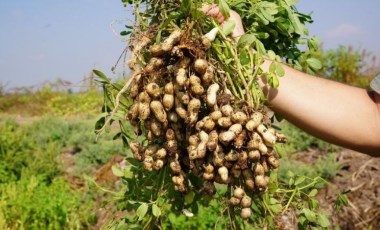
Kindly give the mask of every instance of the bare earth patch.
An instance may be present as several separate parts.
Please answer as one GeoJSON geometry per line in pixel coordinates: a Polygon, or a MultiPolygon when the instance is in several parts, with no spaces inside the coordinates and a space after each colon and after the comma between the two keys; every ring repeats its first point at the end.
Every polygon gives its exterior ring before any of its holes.
{"type": "MultiPolygon", "coordinates": [[[[337,161],[342,164],[342,168],[327,187],[321,189],[317,197],[320,202],[321,208],[332,214],[330,220],[332,227],[339,226],[341,230],[374,229],[380,229],[380,158],[373,158],[367,155],[348,150],[341,150],[337,155],[337,161]],[[335,201],[339,192],[350,191],[347,195],[349,202],[347,207],[343,207],[339,212],[335,212],[335,201]]],[[[307,152],[297,153],[297,158],[302,161],[311,165],[317,160],[320,153],[311,151],[307,152]]]]}

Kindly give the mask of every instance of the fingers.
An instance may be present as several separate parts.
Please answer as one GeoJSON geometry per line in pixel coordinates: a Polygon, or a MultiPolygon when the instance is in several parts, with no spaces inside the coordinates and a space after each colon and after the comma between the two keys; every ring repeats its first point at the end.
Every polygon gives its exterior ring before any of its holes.
{"type": "Polygon", "coordinates": [[[243,25],[240,17],[239,14],[234,11],[231,11],[230,13],[230,17],[234,20],[236,24],[233,32],[232,35],[234,38],[238,38],[245,34],[243,25]]]}
{"type": "Polygon", "coordinates": [[[226,19],[222,14],[219,9],[219,8],[216,4],[212,4],[201,8],[200,10],[206,14],[207,15],[216,19],[219,23],[223,23],[226,19]]]}
{"type": "Polygon", "coordinates": [[[201,8],[200,11],[205,12],[203,13],[208,14],[208,10],[209,11],[212,9],[217,7],[217,5],[216,4],[212,4],[210,5],[206,5],[201,8]]]}
{"type": "MultiPolygon", "coordinates": [[[[223,16],[219,9],[219,7],[217,4],[213,4],[211,5],[207,5],[201,8],[200,11],[201,11],[207,15],[217,20],[218,20],[219,23],[222,24],[226,21],[227,18],[223,16]]],[[[244,30],[240,16],[235,11],[231,10],[230,11],[230,17],[236,24],[234,30],[231,35],[235,39],[237,39],[244,34],[244,30]]]]}

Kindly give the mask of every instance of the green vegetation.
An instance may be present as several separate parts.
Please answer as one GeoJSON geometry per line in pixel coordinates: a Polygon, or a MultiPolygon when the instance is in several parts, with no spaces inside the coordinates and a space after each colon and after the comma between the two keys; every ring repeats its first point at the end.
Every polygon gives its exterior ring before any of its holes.
{"type": "Polygon", "coordinates": [[[319,54],[323,63],[324,68],[321,70],[320,75],[341,82],[359,87],[368,88],[370,81],[380,72],[380,67],[376,56],[373,55],[366,50],[356,49],[350,46],[346,47],[341,45],[338,49],[323,51],[319,54]]]}
{"type": "Polygon", "coordinates": [[[76,191],[71,188],[68,182],[61,178],[57,178],[49,183],[40,176],[32,175],[23,175],[19,180],[12,182],[0,184],[0,229],[60,229],[64,228],[73,229],[79,229],[86,228],[95,223],[95,217],[93,212],[91,200],[85,197],[86,195],[80,191],[76,191]]]}
{"type": "Polygon", "coordinates": [[[93,131],[93,120],[85,121],[68,120],[61,118],[42,118],[34,122],[21,125],[8,118],[2,118],[0,124],[0,229],[85,229],[96,224],[95,207],[94,199],[100,190],[89,190],[82,175],[89,174],[94,170],[109,161],[114,153],[123,153],[123,148],[121,143],[114,142],[111,135],[102,136],[96,143],[93,131]],[[74,160],[73,171],[70,176],[76,176],[84,185],[76,189],[74,182],[68,179],[66,170],[58,159],[64,152],[77,150],[73,154],[74,160]]]}
{"type": "MultiPolygon", "coordinates": [[[[98,92],[74,93],[59,91],[46,87],[34,92],[25,90],[21,93],[8,94],[0,83],[0,229],[90,229],[98,222],[95,213],[100,204],[98,198],[104,196],[104,191],[87,183],[84,176],[93,177],[94,171],[109,161],[116,152],[126,156],[122,143],[113,141],[114,134],[104,134],[96,141],[94,131],[95,115],[99,114],[102,101],[102,94],[98,92]],[[64,152],[73,157],[73,164],[69,173],[67,165],[62,165],[59,159],[64,152]],[[74,177],[82,183],[79,187],[70,177],[74,177]]],[[[317,192],[313,188],[319,188],[327,184],[322,180],[312,180],[320,177],[328,181],[336,176],[341,166],[337,163],[335,153],[341,149],[309,135],[286,122],[279,125],[288,138],[288,143],[277,147],[281,157],[281,168],[277,171],[279,183],[283,186],[278,197],[264,198],[273,213],[277,215],[279,207],[284,207],[290,199],[296,202],[288,208],[309,206],[298,210],[300,230],[306,226],[317,226],[316,221],[326,224],[324,216],[317,211],[319,203],[313,198],[317,192]],[[299,158],[299,152],[304,152],[304,156],[310,154],[312,161],[305,161],[305,157],[299,158]],[[311,186],[298,193],[294,190],[311,186]]],[[[146,197],[143,203],[135,203],[128,201],[122,196],[116,206],[121,210],[129,210],[124,219],[132,222],[139,215],[134,215],[136,210],[141,210],[138,214],[142,216],[143,208],[147,207],[145,215],[151,213],[161,217],[163,227],[169,229],[213,229],[226,229],[230,222],[225,214],[226,204],[222,202],[225,190],[218,188],[219,198],[213,200],[188,204],[172,209],[159,201],[152,201],[150,191],[141,192],[144,185],[140,183],[134,198],[138,195],[146,197]],[[192,217],[184,216],[184,208],[195,215],[192,217]]],[[[338,81],[367,88],[369,80],[378,72],[379,67],[374,64],[376,59],[364,51],[342,47],[336,50],[308,53],[307,57],[316,57],[321,60],[324,67],[319,74],[338,81]]],[[[132,177],[123,175],[128,171],[122,171],[124,184],[131,183],[132,177]]],[[[264,210],[255,209],[254,213],[267,216],[273,222],[269,213],[260,213],[264,210]]],[[[128,222],[120,222],[118,227],[132,227],[128,222]]],[[[344,196],[340,195],[338,201],[345,204],[344,196]]],[[[141,169],[141,165],[137,165],[134,170],[141,169]]],[[[305,61],[299,60],[302,66],[305,61]]],[[[243,227],[242,222],[238,222],[243,227]]]]}
{"type": "Polygon", "coordinates": [[[20,93],[16,93],[0,94],[0,112],[4,113],[21,115],[26,116],[39,116],[43,115],[58,116],[65,116],[84,115],[91,116],[97,115],[99,111],[98,109],[102,103],[102,97],[100,93],[94,90],[89,92],[81,93],[74,93],[59,91],[55,91],[49,87],[45,87],[35,92],[31,91],[26,88],[20,93]]]}
{"type": "Polygon", "coordinates": [[[280,154],[285,153],[293,153],[301,151],[306,151],[312,149],[319,149],[325,152],[331,152],[338,151],[339,147],[330,144],[315,137],[310,135],[291,124],[285,121],[281,122],[281,130],[287,137],[288,141],[286,144],[279,146],[278,150],[280,154]]]}
{"type": "MultiPolygon", "coordinates": [[[[95,119],[94,115],[98,115],[102,100],[101,93],[94,91],[83,93],[73,93],[58,91],[46,87],[34,92],[13,93],[1,92],[0,101],[0,229],[89,229],[97,223],[96,208],[99,205],[96,200],[105,193],[96,187],[87,185],[83,175],[92,176],[95,170],[109,161],[114,153],[126,153],[121,142],[112,141],[114,134],[103,134],[97,141],[93,131],[95,119]],[[82,185],[78,187],[67,176],[66,168],[62,166],[58,159],[62,152],[70,152],[75,162],[70,171],[70,175],[80,179],[82,185]],[[15,115],[21,115],[21,117],[9,118],[15,115]]],[[[281,157],[281,166],[278,172],[278,182],[284,185],[290,190],[294,189],[297,181],[301,187],[315,182],[306,178],[321,178],[329,180],[335,177],[341,166],[337,163],[335,153],[341,149],[309,135],[288,123],[284,122],[279,125],[288,138],[288,143],[277,147],[281,157]],[[305,162],[305,156],[301,160],[295,153],[304,152],[304,155],[314,154],[313,162],[305,162]],[[293,175],[304,175],[299,179],[293,175]]],[[[375,59],[362,51],[342,47],[337,50],[332,50],[315,55],[321,59],[325,66],[321,74],[332,79],[355,85],[366,87],[378,67],[370,61],[375,59]],[[344,70],[350,66],[354,69],[344,70]],[[365,56],[367,61],[362,61],[365,56]]],[[[159,205],[160,211],[167,217],[162,219],[162,226],[169,229],[208,229],[212,227],[225,229],[230,221],[220,212],[225,210],[225,204],[221,201],[224,197],[218,199],[186,206],[195,216],[186,218],[181,208],[173,209],[159,205]]],[[[309,203],[310,207],[318,207],[318,202],[309,195],[316,192],[312,189],[308,189],[295,200],[297,204],[309,203]]],[[[307,224],[322,218],[317,212],[306,209],[299,212],[299,218],[307,224]]],[[[131,212],[125,216],[125,219],[135,218],[134,211],[140,207],[141,203],[129,204],[125,199],[116,206],[123,211],[127,206],[131,212]]],[[[278,207],[277,202],[289,199],[289,193],[277,200],[268,200],[275,212],[278,207]]],[[[147,195],[148,212],[154,211],[147,195]]],[[[314,187],[320,188],[326,184],[320,181],[314,187]]],[[[120,221],[120,226],[131,226],[120,221]]]]}
{"type": "MultiPolygon", "coordinates": [[[[50,89],[50,98],[58,98],[62,101],[72,101],[66,104],[66,108],[62,106],[58,109],[54,118],[50,116],[40,116],[34,120],[25,117],[15,120],[10,118],[12,114],[37,115],[30,108],[45,108],[41,111],[54,111],[51,107],[53,103],[47,104],[43,103],[42,92],[30,93],[30,98],[41,98],[37,100],[27,99],[26,95],[11,95],[7,94],[0,98],[1,106],[9,99],[15,102],[27,100],[29,104],[25,107],[14,105],[2,110],[0,121],[0,229],[83,229],[90,228],[97,223],[96,208],[99,204],[97,200],[104,192],[96,187],[87,185],[83,175],[91,177],[96,169],[108,162],[114,153],[126,153],[121,142],[112,141],[114,133],[103,134],[96,142],[93,130],[95,119],[92,115],[96,109],[87,111],[86,107],[78,106],[84,98],[91,98],[96,102],[96,95],[93,91],[88,94],[55,93],[50,89]],[[80,179],[82,185],[78,187],[68,176],[67,166],[63,166],[59,159],[63,152],[69,153],[74,158],[74,164],[70,170],[70,175],[80,179]],[[78,119],[78,116],[72,117],[73,113],[89,119],[78,119]],[[69,115],[60,116],[67,110],[69,115]],[[75,108],[77,112],[71,113],[75,108]]],[[[326,179],[331,179],[339,168],[332,153],[320,158],[312,168],[294,158],[291,153],[301,151],[316,150],[324,152],[333,152],[338,149],[311,136],[286,123],[280,126],[289,138],[289,143],[279,148],[282,157],[281,162],[282,166],[278,172],[279,183],[284,183],[291,191],[295,185],[287,185],[293,175],[304,175],[310,178],[320,176],[326,179]]],[[[158,205],[163,216],[162,225],[169,229],[179,229],[183,227],[190,229],[208,229],[213,226],[224,230],[230,221],[220,213],[226,210],[223,202],[225,189],[218,188],[220,195],[219,200],[212,200],[205,202],[196,202],[185,207],[195,215],[191,217],[184,216],[182,208],[172,209],[161,204],[158,205]]],[[[133,211],[140,207],[140,203],[130,204],[123,197],[121,202],[117,204],[118,209],[123,210],[127,207],[131,212],[125,218],[134,218],[133,211]]],[[[280,199],[288,199],[291,193],[282,195],[278,200],[268,199],[267,202],[275,212],[280,199]]],[[[148,208],[147,212],[152,212],[153,204],[149,201],[151,194],[146,192],[148,208]]],[[[297,203],[310,202],[306,195],[305,201],[297,197],[297,203]]],[[[301,185],[315,182],[305,178],[301,185]]],[[[142,196],[141,189],[136,187],[137,195],[142,196]]],[[[304,193],[309,193],[313,189],[307,189],[304,193]]],[[[256,213],[263,211],[258,209],[256,213]]],[[[243,223],[239,222],[243,228],[243,223]]]]}

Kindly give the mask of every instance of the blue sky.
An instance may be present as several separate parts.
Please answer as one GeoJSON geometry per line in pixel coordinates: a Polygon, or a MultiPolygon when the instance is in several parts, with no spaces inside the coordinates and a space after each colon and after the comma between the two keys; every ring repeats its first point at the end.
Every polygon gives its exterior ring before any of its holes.
{"type": "Polygon", "coordinates": [[[296,7],[300,12],[307,13],[311,13],[314,22],[308,26],[310,34],[319,36],[322,40],[325,48],[335,48],[339,46],[339,44],[348,45],[353,45],[354,47],[366,49],[374,54],[380,56],[380,43],[378,38],[380,34],[380,29],[379,25],[380,21],[380,16],[378,12],[380,8],[380,1],[372,0],[363,1],[343,0],[335,0],[331,1],[327,0],[300,0],[296,7]]]}
{"type": "MultiPolygon", "coordinates": [[[[68,0],[64,1],[44,0],[0,0],[0,84],[8,84],[8,88],[16,86],[31,86],[59,78],[69,81],[76,85],[80,85],[82,80],[94,68],[100,69],[109,74],[112,66],[126,45],[119,36],[112,32],[110,24],[115,20],[114,27],[118,31],[131,16],[130,12],[120,4],[120,0],[68,0]]],[[[313,1],[309,0],[300,0],[297,7],[300,12],[311,13],[315,22],[309,26],[310,34],[319,36],[322,40],[325,48],[336,48],[339,44],[350,45],[366,49],[380,56],[380,42],[378,42],[380,17],[376,10],[380,9],[380,1],[371,0],[365,1],[358,1],[336,0],[332,1],[324,0],[313,1]]]]}

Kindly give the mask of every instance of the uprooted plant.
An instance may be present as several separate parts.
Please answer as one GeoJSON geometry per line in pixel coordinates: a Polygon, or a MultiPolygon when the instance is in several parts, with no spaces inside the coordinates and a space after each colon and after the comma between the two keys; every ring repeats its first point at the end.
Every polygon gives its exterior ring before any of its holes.
{"type": "MultiPolygon", "coordinates": [[[[300,197],[312,197],[305,193],[319,183],[319,179],[296,177],[298,183],[289,183],[288,189],[279,189],[275,169],[279,167],[279,157],[275,150],[276,144],[285,142],[286,138],[272,124],[274,119],[269,109],[264,106],[266,98],[258,82],[259,78],[264,77],[271,87],[278,87],[278,78],[285,74],[279,62],[286,59],[288,63],[299,68],[318,68],[317,61],[298,50],[297,45],[306,31],[303,24],[311,20],[308,16],[298,13],[293,6],[295,2],[287,0],[273,2],[261,1],[230,1],[146,0],[124,1],[134,6],[135,24],[121,34],[130,34],[129,45],[131,52],[127,64],[131,71],[130,78],[121,84],[112,82],[99,71],[95,71],[103,85],[105,100],[103,115],[97,124],[97,132],[101,134],[113,121],[119,121],[121,131],[117,134],[131,150],[133,157],[128,159],[131,165],[122,171],[114,168],[115,173],[122,177],[127,185],[125,193],[126,209],[135,210],[136,215],[129,217],[127,223],[137,223],[147,229],[160,225],[165,217],[162,213],[171,210],[183,211],[189,215],[196,211],[197,202],[217,197],[225,199],[221,213],[230,216],[231,228],[240,228],[234,212],[238,212],[243,220],[251,221],[259,226],[274,226],[277,214],[286,212],[292,203],[304,203],[300,197]],[[241,15],[247,32],[237,42],[229,36],[235,26],[233,21],[227,21],[221,26],[199,10],[203,4],[219,4],[220,11],[228,18],[230,5],[241,15]],[[259,68],[265,57],[272,60],[269,72],[265,73],[259,68]],[[225,188],[222,194],[216,191],[221,188],[225,188]]],[[[321,223],[307,217],[306,223],[321,223]]],[[[305,40],[312,46],[313,40],[305,40]]]]}

